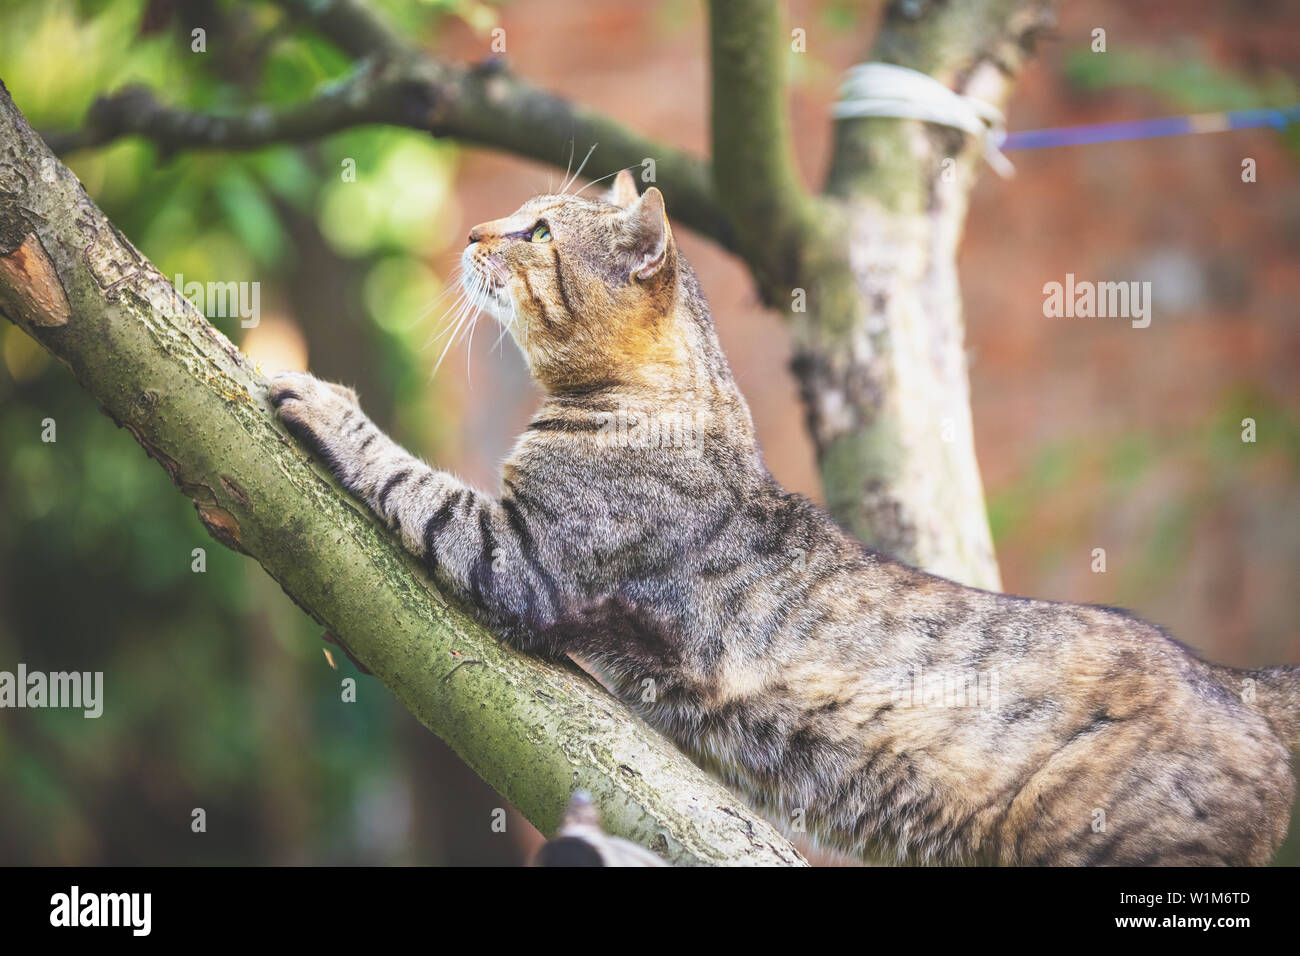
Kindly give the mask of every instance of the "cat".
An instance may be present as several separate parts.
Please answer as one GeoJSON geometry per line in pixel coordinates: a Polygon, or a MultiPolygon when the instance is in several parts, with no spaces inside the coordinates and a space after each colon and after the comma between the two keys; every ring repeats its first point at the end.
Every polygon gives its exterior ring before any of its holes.
{"type": "Polygon", "coordinates": [[[500,496],[481,493],[409,455],[365,417],[352,390],[296,372],[274,377],[269,396],[283,422],[424,561],[439,586],[463,600],[499,638],[532,655],[574,657],[594,667],[626,703],[778,822],[842,850],[910,862],[1024,865],[1264,864],[1284,839],[1293,797],[1290,752],[1300,738],[1300,667],[1235,670],[1202,661],[1155,626],[1117,609],[1027,599],[970,588],[923,572],[863,546],[810,501],[783,489],[767,469],[696,277],[677,247],[660,191],[621,173],[607,196],[544,195],[531,199],[510,216],[474,227],[462,257],[465,287],[512,335],[546,397],[503,467],[500,496]]]}

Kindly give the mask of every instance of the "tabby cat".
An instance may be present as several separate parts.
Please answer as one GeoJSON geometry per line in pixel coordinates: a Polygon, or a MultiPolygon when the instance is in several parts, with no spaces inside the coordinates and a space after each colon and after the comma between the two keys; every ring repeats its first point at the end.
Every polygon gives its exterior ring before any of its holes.
{"type": "Polygon", "coordinates": [[[1202,661],[1155,626],[1115,609],[1031,600],[974,589],[923,572],[863,546],[806,499],[784,490],[769,473],[695,276],[676,245],[658,189],[640,194],[626,172],[604,199],[549,194],[532,199],[510,216],[474,227],[463,255],[466,288],[510,331],[546,397],[503,469],[500,495],[484,494],[410,456],[366,418],[351,390],[293,372],[276,376],[269,395],[283,420],[427,565],[439,585],[462,598],[499,637],[533,655],[573,656],[596,667],[623,699],[696,759],[788,826],[798,821],[827,845],[914,862],[1025,864],[1263,864],[1284,838],[1294,789],[1289,750],[1300,738],[1300,667],[1239,671],[1202,661]]]}

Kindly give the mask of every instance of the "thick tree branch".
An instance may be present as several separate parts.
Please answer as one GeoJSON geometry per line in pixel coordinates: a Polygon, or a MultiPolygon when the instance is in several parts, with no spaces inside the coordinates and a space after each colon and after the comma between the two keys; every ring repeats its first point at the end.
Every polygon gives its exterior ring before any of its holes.
{"type": "Polygon", "coordinates": [[[49,147],[58,154],[104,145],[124,136],[137,135],[156,143],[165,156],[186,149],[247,150],[274,144],[304,142],[359,125],[387,123],[408,126],[426,123],[428,110],[426,91],[422,85],[404,82],[402,78],[379,74],[368,66],[310,101],[283,107],[255,107],[239,114],[215,115],[171,107],[159,101],[152,91],[143,87],[128,87],[94,101],[81,129],[44,134],[49,147]]]}
{"type": "Polygon", "coordinates": [[[264,379],[108,221],[25,121],[0,84],[0,309],[66,365],[106,412],[162,464],[216,539],[255,558],[294,600],[347,646],[423,723],[449,743],[464,760],[544,831],[553,830],[573,788],[592,791],[608,829],[681,864],[801,864],[800,856],[787,841],[579,671],[546,665],[507,649],[440,597],[413,560],[284,434],[266,404],[264,379]]]}
{"type": "Polygon", "coordinates": [[[769,304],[788,307],[791,287],[798,285],[811,245],[821,240],[814,230],[816,219],[813,203],[800,185],[793,159],[786,99],[786,59],[787,41],[777,0],[712,0],[709,5],[712,93],[711,118],[713,161],[716,193],[735,227],[738,249],[752,269],[769,304]]]}
{"type": "MultiPolygon", "coordinates": [[[[997,590],[1000,584],[975,453],[956,254],[964,224],[969,192],[982,166],[982,143],[964,133],[918,121],[889,118],[837,120],[835,148],[826,193],[840,217],[849,270],[824,269],[822,294],[812,299],[807,320],[796,322],[796,365],[829,507],[858,536],[909,561],[969,584],[997,590]],[[955,175],[945,180],[945,164],[955,175]]],[[[927,73],[954,89],[1002,106],[1038,32],[1050,21],[1050,0],[966,0],[960,3],[892,3],[868,59],[894,63],[927,73]]]]}

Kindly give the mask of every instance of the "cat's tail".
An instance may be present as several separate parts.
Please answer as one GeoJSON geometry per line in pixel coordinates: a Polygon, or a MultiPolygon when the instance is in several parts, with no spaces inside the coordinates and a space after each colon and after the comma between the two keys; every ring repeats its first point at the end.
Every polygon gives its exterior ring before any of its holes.
{"type": "Polygon", "coordinates": [[[1280,665],[1249,671],[1247,676],[1255,682],[1255,705],[1262,711],[1280,738],[1293,750],[1300,750],[1300,667],[1280,665]]]}

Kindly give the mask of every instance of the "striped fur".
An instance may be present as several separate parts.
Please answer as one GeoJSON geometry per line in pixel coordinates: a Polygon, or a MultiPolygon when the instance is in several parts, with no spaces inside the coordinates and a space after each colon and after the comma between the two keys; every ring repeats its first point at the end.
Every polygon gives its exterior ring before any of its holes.
{"type": "Polygon", "coordinates": [[[625,701],[780,822],[837,847],[910,861],[1021,864],[1262,864],[1284,837],[1293,793],[1288,748],[1296,745],[1300,690],[1296,667],[1242,672],[1204,662],[1153,626],[1115,609],[1029,600],[976,590],[924,573],[863,547],[808,501],[781,488],[764,466],[749,413],[722,355],[699,284],[677,249],[657,189],[640,196],[625,173],[607,200],[538,196],[510,217],[476,227],[463,260],[489,296],[488,308],[510,328],[546,398],[504,466],[500,494],[483,494],[410,456],[366,419],[349,390],[294,373],[277,376],[270,395],[282,418],[429,568],[441,586],[461,596],[500,637],[533,654],[576,657],[598,668],[625,701]]]}

